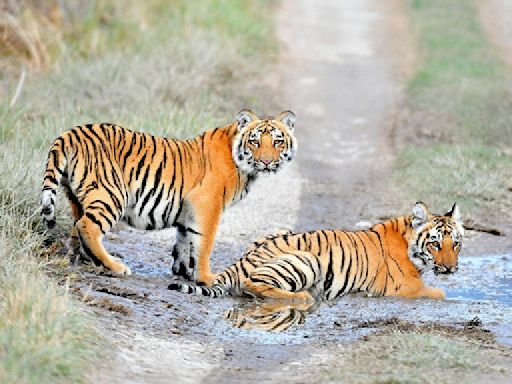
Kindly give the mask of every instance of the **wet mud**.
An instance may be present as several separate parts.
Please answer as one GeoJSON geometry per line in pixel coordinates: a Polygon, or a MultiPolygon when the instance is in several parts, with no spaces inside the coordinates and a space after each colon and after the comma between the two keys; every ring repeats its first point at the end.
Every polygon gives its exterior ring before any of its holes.
{"type": "MultiPolygon", "coordinates": [[[[276,372],[284,372],[283,369],[303,362],[310,354],[327,355],[338,345],[362,340],[369,335],[395,331],[440,332],[449,337],[464,337],[484,345],[505,344],[512,345],[512,306],[510,299],[512,292],[512,255],[493,255],[478,257],[461,257],[459,273],[449,276],[436,276],[429,274],[424,277],[428,283],[446,289],[447,301],[413,300],[394,298],[370,298],[361,293],[347,296],[331,302],[326,302],[312,308],[299,309],[284,305],[272,314],[279,317],[285,311],[286,327],[268,328],[261,321],[261,307],[265,313],[265,303],[243,298],[230,298],[214,299],[168,291],[167,286],[172,277],[156,251],[153,259],[145,259],[148,247],[146,243],[125,244],[124,251],[137,256],[134,260],[126,255],[124,261],[135,271],[133,276],[120,278],[89,272],[81,272],[82,277],[73,283],[76,291],[97,315],[102,330],[116,337],[116,343],[121,346],[141,343],[133,348],[143,350],[148,340],[158,343],[171,340],[181,345],[183,356],[176,355],[176,348],[160,357],[160,351],[154,355],[162,364],[151,373],[144,372],[140,377],[151,377],[177,359],[201,360],[194,369],[207,375],[209,382],[239,380],[243,375],[245,382],[276,378],[276,372]],[[298,313],[299,320],[290,322],[290,310],[298,313]],[[241,315],[245,324],[234,318],[234,314],[241,315]],[[137,270],[141,257],[145,264],[137,270]]],[[[233,245],[220,242],[219,248],[227,251],[221,255],[229,255],[233,245]]],[[[148,240],[154,249],[166,249],[166,244],[148,240]]],[[[131,230],[122,230],[121,235],[130,235],[131,230]]],[[[107,247],[116,248],[113,243],[107,243],[107,247]]],[[[190,382],[196,382],[197,377],[193,375],[190,382]]],[[[122,354],[117,356],[124,361],[126,357],[122,354]]]]}
{"type": "MultiPolygon", "coordinates": [[[[444,276],[428,273],[423,277],[428,284],[443,288],[447,294],[446,302],[423,299],[413,300],[394,298],[371,298],[362,293],[350,295],[331,302],[296,310],[301,313],[301,321],[291,325],[284,335],[254,333],[251,338],[261,344],[301,343],[303,339],[327,336],[330,341],[351,341],[359,336],[357,331],[362,320],[368,324],[390,318],[422,323],[429,322],[457,326],[468,323],[477,317],[480,324],[494,332],[498,340],[507,343],[512,332],[512,254],[461,257],[459,271],[456,275],[444,276]]],[[[208,335],[224,341],[243,340],[252,332],[240,332],[235,322],[227,318],[230,311],[249,312],[266,304],[249,298],[231,298],[213,299],[167,291],[168,282],[176,280],[165,266],[165,258],[157,256],[152,260],[146,243],[125,245],[125,251],[137,256],[135,261],[131,256],[123,259],[134,270],[134,276],[123,278],[83,271],[73,285],[76,292],[82,294],[88,304],[125,316],[124,322],[141,321],[145,329],[157,331],[163,327],[174,334],[185,334],[192,339],[201,340],[203,336],[208,335]]],[[[153,249],[163,249],[165,245],[152,240],[153,249]]],[[[253,330],[266,330],[253,322],[253,330]]],[[[115,248],[112,243],[106,242],[109,248],[115,248]]],[[[122,233],[129,236],[131,231],[126,230],[122,233]]],[[[283,311],[290,310],[285,304],[283,311]]],[[[231,246],[221,244],[220,248],[231,246]]],[[[280,307],[274,313],[279,313],[280,307]]]]}

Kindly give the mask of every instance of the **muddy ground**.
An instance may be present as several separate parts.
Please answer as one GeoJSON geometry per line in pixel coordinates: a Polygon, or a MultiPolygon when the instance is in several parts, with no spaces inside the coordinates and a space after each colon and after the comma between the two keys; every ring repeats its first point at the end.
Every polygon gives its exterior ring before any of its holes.
{"type": "MultiPolygon", "coordinates": [[[[475,339],[483,345],[490,343],[511,343],[512,325],[512,255],[506,254],[512,236],[502,236],[497,243],[492,235],[469,231],[458,274],[448,278],[426,276],[429,283],[447,289],[447,302],[350,296],[322,305],[311,313],[303,313],[305,321],[281,333],[237,328],[223,317],[232,310],[250,310],[255,303],[246,300],[229,298],[216,300],[168,291],[167,286],[174,278],[170,273],[170,251],[175,238],[174,231],[142,232],[119,226],[106,239],[106,247],[131,267],[134,275],[120,278],[76,267],[77,277],[71,282],[71,289],[95,314],[99,329],[110,345],[101,364],[90,376],[91,381],[108,383],[221,382],[251,382],[273,379],[282,382],[301,382],[301,372],[315,372],[317,365],[328,366],[336,357],[337,345],[356,342],[368,334],[402,326],[416,329],[448,326],[443,330],[457,334],[471,327],[475,339]]],[[[377,0],[323,1],[284,1],[277,16],[278,33],[284,46],[277,72],[281,107],[292,109],[298,114],[297,133],[300,143],[298,161],[283,173],[259,180],[246,200],[226,212],[218,234],[212,264],[218,271],[236,260],[251,242],[264,234],[278,229],[359,228],[398,212],[403,203],[395,200],[389,189],[390,166],[394,156],[392,118],[401,101],[402,86],[414,63],[406,37],[408,33],[407,19],[399,1],[382,2],[377,0]],[[406,36],[394,46],[385,46],[391,36],[406,36]]]]}

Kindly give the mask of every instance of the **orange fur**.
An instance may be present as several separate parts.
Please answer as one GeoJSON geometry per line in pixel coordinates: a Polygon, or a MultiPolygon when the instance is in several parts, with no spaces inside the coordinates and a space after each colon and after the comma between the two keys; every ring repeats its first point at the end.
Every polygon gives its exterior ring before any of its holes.
{"type": "Polygon", "coordinates": [[[113,124],[92,124],[74,127],[56,139],[49,152],[41,200],[43,220],[49,228],[55,224],[54,213],[57,186],[61,185],[66,192],[75,221],[69,244],[73,253],[81,246],[89,258],[119,274],[130,274],[130,269],[108,253],[102,245],[102,237],[121,218],[136,227],[144,229],[158,229],[174,226],[178,228],[177,242],[173,251],[174,262],[173,269],[174,273],[196,278],[199,282],[210,284],[215,277],[210,270],[210,257],[222,211],[246,196],[252,183],[260,172],[275,172],[294,158],[297,144],[292,131],[296,117],[287,110],[274,118],[260,119],[250,110],[241,110],[237,117],[237,121],[224,127],[212,129],[193,139],[180,141],[132,131],[113,124]]]}
{"type": "Polygon", "coordinates": [[[421,278],[421,272],[430,269],[442,273],[456,272],[463,231],[457,206],[443,216],[431,215],[424,204],[419,203],[414,206],[413,215],[392,219],[376,225],[365,231],[321,230],[303,233],[286,233],[269,236],[255,243],[239,261],[218,276],[211,288],[191,286],[187,284],[170,284],[169,289],[215,297],[227,294],[248,294],[253,296],[296,301],[329,300],[355,291],[364,291],[373,296],[399,296],[409,298],[427,297],[440,300],[446,296],[441,289],[426,286],[421,278]]]}

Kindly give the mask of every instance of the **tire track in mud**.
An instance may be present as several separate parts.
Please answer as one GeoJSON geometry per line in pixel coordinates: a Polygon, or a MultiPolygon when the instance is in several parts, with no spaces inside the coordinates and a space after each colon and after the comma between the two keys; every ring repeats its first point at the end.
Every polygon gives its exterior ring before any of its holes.
{"type": "Polygon", "coordinates": [[[282,84],[286,84],[284,100],[302,114],[299,135],[302,145],[299,157],[301,173],[305,178],[301,195],[301,215],[297,226],[297,230],[326,227],[350,228],[358,221],[377,217],[379,211],[389,214],[393,202],[387,202],[378,196],[384,196],[390,172],[390,164],[393,157],[389,138],[392,113],[399,104],[401,82],[396,79],[397,71],[390,59],[391,52],[381,45],[393,40],[390,35],[391,24],[400,10],[394,2],[362,1],[322,1],[322,6],[312,1],[286,2],[280,14],[278,32],[288,49],[284,56],[282,84]]]}

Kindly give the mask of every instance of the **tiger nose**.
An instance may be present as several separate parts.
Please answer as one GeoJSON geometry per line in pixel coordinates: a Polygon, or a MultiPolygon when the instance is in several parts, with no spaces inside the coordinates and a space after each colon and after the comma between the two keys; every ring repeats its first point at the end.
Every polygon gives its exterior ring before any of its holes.
{"type": "Polygon", "coordinates": [[[261,159],[260,161],[266,165],[268,165],[273,161],[270,159],[261,159]]]}

